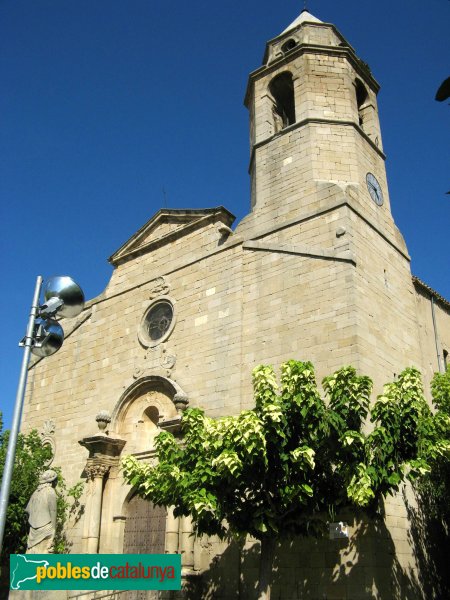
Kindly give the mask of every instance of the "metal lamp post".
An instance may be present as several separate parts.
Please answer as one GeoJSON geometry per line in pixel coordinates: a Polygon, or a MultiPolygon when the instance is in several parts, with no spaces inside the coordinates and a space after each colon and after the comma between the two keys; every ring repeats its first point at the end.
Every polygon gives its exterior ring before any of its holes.
{"type": "Polygon", "coordinates": [[[20,427],[24,401],[30,356],[32,352],[40,357],[46,357],[54,353],[61,347],[64,338],[63,329],[54,318],[57,314],[61,317],[76,317],[84,308],[84,295],[80,287],[69,277],[54,277],[49,279],[44,286],[44,304],[39,305],[39,299],[43,281],[42,276],[37,276],[36,284],[26,334],[20,345],[24,347],[24,351],[13,417],[0,492],[0,551],[2,549],[9,495],[13,470],[18,435],[20,427]]]}

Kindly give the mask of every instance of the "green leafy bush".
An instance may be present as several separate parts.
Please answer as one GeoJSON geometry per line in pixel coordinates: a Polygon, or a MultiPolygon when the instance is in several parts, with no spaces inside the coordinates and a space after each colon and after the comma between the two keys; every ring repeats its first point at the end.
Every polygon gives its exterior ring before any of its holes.
{"type": "MultiPolygon", "coordinates": [[[[291,360],[281,365],[280,388],[273,367],[261,365],[253,370],[255,409],[218,419],[209,418],[199,408],[187,410],[183,415],[181,444],[171,433],[163,432],[156,438],[158,463],[151,466],[129,455],[122,462],[125,479],[143,496],[159,506],[173,506],[175,516],[191,515],[196,534],[237,535],[250,534],[261,541],[260,598],[266,598],[274,540],[291,535],[317,535],[325,530],[328,514],[334,515],[341,506],[349,505],[374,511],[382,497],[395,492],[406,478],[413,480],[430,473],[435,465],[446,458],[449,445],[448,421],[441,410],[434,416],[424,398],[420,375],[415,368],[404,369],[396,382],[387,384],[370,411],[369,407],[372,383],[369,377],[357,375],[353,367],[345,367],[323,380],[324,399],[318,390],[312,363],[291,360]],[[374,429],[366,434],[365,424],[370,419],[374,429]]],[[[442,408],[450,406],[446,379],[434,384],[436,404],[442,408]]]]}

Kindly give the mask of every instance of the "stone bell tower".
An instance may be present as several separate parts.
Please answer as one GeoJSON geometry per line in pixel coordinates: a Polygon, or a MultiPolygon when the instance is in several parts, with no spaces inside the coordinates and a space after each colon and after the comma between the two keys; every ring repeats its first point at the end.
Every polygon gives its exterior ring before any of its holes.
{"type": "MultiPolygon", "coordinates": [[[[379,383],[393,377],[405,366],[420,363],[416,341],[415,311],[409,257],[405,243],[392,218],[377,103],[379,87],[366,63],[362,61],[334,25],[322,22],[305,10],[282,33],[267,43],[262,66],[250,74],[245,100],[250,116],[250,146],[251,212],[236,229],[244,235],[294,245],[303,257],[327,257],[327,286],[336,286],[337,296],[347,307],[346,319],[353,335],[339,342],[341,362],[347,361],[366,371],[379,383]],[[342,282],[338,266],[339,260],[352,265],[342,282]],[[268,231],[278,229],[279,233],[270,235],[268,231]]],[[[306,299],[300,302],[307,312],[317,311],[316,326],[322,312],[332,316],[336,303],[321,307],[328,293],[318,287],[310,307],[306,299]]],[[[332,321],[341,329],[342,321],[336,313],[332,321]]],[[[303,296],[302,283],[299,279],[298,294],[303,296]]]]}
{"type": "Polygon", "coordinates": [[[376,97],[379,87],[366,64],[357,57],[353,49],[332,24],[324,23],[305,11],[279,35],[267,43],[262,66],[250,75],[245,101],[250,113],[250,138],[251,150],[250,171],[252,186],[252,206],[259,211],[266,207],[286,206],[306,208],[304,197],[319,182],[361,186],[361,202],[364,209],[378,218],[381,213],[390,219],[390,210],[376,97]],[[367,188],[366,177],[368,172],[373,175],[373,185],[367,188]],[[382,204],[382,211],[376,208],[382,204]],[[372,194],[372,205],[369,201],[372,194]]]}

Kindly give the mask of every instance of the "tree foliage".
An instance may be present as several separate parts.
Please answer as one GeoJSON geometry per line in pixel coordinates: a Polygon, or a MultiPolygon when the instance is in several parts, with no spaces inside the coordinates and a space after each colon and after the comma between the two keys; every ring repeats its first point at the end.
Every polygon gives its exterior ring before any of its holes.
{"type": "MultiPolygon", "coordinates": [[[[163,432],[156,437],[157,462],[153,467],[130,456],[123,460],[124,477],[141,495],[158,505],[173,506],[175,516],[191,515],[197,534],[249,534],[262,541],[262,549],[267,541],[291,535],[319,534],[323,529],[329,514],[333,515],[341,506],[350,504],[367,509],[376,507],[381,497],[394,492],[405,478],[414,479],[431,472],[434,462],[445,459],[449,446],[449,431],[444,428],[445,417],[433,415],[425,400],[419,372],[411,367],[403,371],[396,382],[388,383],[370,410],[371,379],[357,375],[353,367],[345,367],[323,380],[324,398],[317,387],[312,363],[291,360],[281,365],[281,378],[279,387],[272,366],[259,366],[253,372],[255,408],[236,415],[216,419],[208,418],[201,409],[189,409],[183,414],[181,443],[171,433],[163,432]]],[[[435,401],[447,407],[448,396],[436,391],[435,401]]]]}
{"type": "Polygon", "coordinates": [[[416,487],[419,493],[426,501],[428,518],[437,519],[442,522],[446,531],[450,531],[450,371],[448,368],[444,374],[436,373],[432,381],[431,390],[436,412],[425,422],[423,427],[424,431],[421,451],[426,457],[429,467],[426,474],[417,482],[416,487]]]}
{"type": "Polygon", "coordinates": [[[56,490],[57,496],[57,513],[55,539],[53,545],[53,552],[57,554],[64,554],[69,553],[72,543],[67,534],[67,530],[66,526],[69,519],[78,520],[81,515],[82,508],[79,501],[83,493],[84,481],[77,482],[74,486],[68,487],[63,476],[60,468],[54,468],[58,475],[58,482],[56,490]]]}
{"type": "MultiPolygon", "coordinates": [[[[36,430],[32,430],[29,434],[18,434],[13,472],[7,511],[2,556],[9,558],[9,554],[25,552],[28,533],[28,517],[25,508],[32,494],[38,486],[40,476],[47,467],[52,455],[51,447],[42,443],[41,437],[36,430]]],[[[82,483],[78,483],[72,488],[68,489],[60,469],[55,468],[58,474],[57,497],[57,528],[54,544],[55,552],[62,553],[69,552],[69,543],[66,537],[64,527],[70,513],[77,507],[79,498],[81,494],[82,483]]],[[[0,412],[0,476],[3,476],[4,467],[9,438],[9,431],[3,431],[0,412]]]]}
{"type": "Polygon", "coordinates": [[[450,598],[450,575],[448,567],[448,558],[450,551],[450,452],[444,441],[450,440],[450,370],[443,374],[436,374],[432,380],[431,389],[435,411],[431,418],[426,420],[423,425],[424,432],[421,452],[426,453],[429,470],[414,483],[416,503],[406,504],[410,521],[410,531],[414,546],[415,557],[419,568],[418,575],[424,595],[428,598],[450,598]]]}
{"type": "MultiPolygon", "coordinates": [[[[6,522],[3,545],[4,551],[7,554],[25,551],[28,531],[27,516],[25,508],[32,494],[37,487],[40,475],[45,469],[51,457],[51,447],[42,444],[42,440],[37,431],[33,430],[27,435],[19,434],[17,441],[14,467],[6,516],[6,522]]],[[[2,477],[5,461],[9,438],[9,430],[3,431],[0,419],[0,473],[2,477]]]]}

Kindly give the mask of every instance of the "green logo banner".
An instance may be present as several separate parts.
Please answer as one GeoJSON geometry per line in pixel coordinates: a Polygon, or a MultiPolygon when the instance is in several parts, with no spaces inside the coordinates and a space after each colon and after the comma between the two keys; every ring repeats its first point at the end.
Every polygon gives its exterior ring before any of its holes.
{"type": "Polygon", "coordinates": [[[181,590],[181,554],[61,554],[11,554],[10,559],[10,590],[181,590]]]}

